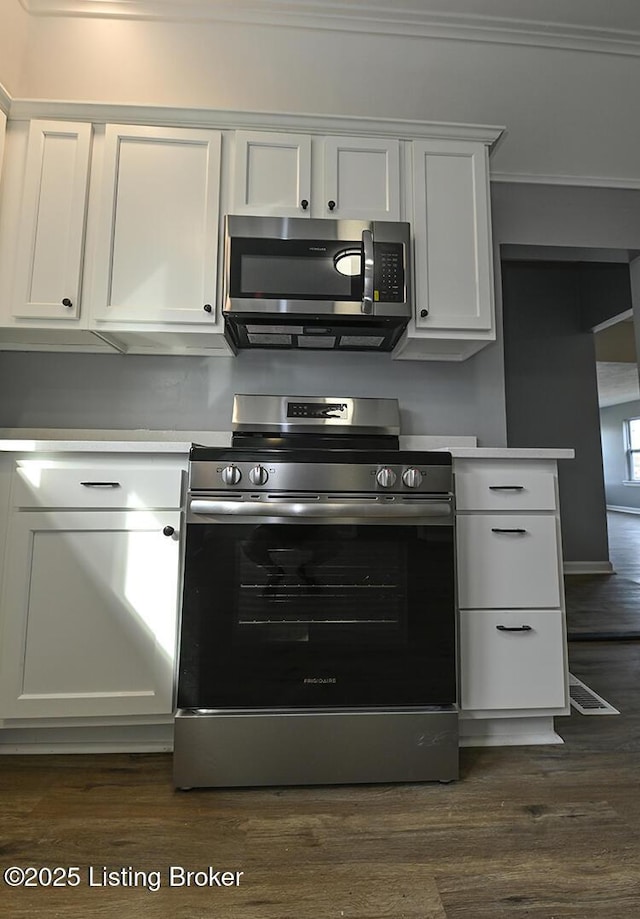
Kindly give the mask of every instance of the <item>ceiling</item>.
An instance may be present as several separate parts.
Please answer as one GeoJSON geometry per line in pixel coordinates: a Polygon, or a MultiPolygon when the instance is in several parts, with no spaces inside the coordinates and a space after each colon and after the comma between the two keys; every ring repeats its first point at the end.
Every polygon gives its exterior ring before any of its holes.
{"type": "Polygon", "coordinates": [[[435,34],[474,40],[529,42],[554,45],[561,44],[608,42],[612,50],[640,48],[640,3],[635,0],[480,0],[325,0],[20,0],[25,10],[36,15],[108,16],[170,19],[175,20],[226,20],[249,19],[259,22],[277,19],[302,25],[365,30],[384,21],[392,28],[414,24],[435,30],[435,34]]]}

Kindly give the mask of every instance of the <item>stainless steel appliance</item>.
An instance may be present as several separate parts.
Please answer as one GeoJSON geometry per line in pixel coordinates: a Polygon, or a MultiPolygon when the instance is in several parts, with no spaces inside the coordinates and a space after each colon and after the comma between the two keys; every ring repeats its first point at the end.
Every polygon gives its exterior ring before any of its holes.
{"type": "Polygon", "coordinates": [[[331,350],[392,350],[407,324],[411,313],[410,224],[398,222],[291,218],[226,216],[223,310],[226,336],[234,349],[253,348],[297,348],[331,350]]]}
{"type": "Polygon", "coordinates": [[[192,447],[191,455],[173,778],[177,787],[449,780],[457,777],[458,757],[453,495],[450,453],[403,451],[398,449],[399,413],[396,400],[306,397],[235,396],[233,416],[234,437],[231,448],[192,447]]]}

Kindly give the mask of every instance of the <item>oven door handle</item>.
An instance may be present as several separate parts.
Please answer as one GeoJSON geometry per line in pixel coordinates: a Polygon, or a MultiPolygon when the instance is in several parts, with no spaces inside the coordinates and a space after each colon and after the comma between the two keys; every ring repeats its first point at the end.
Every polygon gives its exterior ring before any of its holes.
{"type": "Polygon", "coordinates": [[[314,502],[301,500],[293,501],[231,501],[201,498],[203,499],[191,499],[189,506],[190,513],[195,515],[247,517],[337,518],[353,518],[394,520],[428,518],[453,518],[452,503],[448,500],[435,500],[415,503],[381,504],[374,502],[342,502],[338,501],[314,502]]]}

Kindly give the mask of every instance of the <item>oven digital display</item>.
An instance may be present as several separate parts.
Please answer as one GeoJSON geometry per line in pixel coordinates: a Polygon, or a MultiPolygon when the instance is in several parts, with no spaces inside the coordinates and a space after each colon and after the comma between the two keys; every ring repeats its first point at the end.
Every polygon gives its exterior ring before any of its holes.
{"type": "Polygon", "coordinates": [[[320,419],[333,418],[347,420],[348,404],[343,402],[327,403],[289,402],[287,406],[287,418],[316,418],[320,419]]]}

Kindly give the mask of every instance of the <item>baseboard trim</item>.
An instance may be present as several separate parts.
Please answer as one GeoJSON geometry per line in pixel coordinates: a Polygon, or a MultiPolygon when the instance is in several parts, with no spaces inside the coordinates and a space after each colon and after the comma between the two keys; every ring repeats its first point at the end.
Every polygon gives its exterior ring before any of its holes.
{"type": "Polygon", "coordinates": [[[553,717],[493,718],[483,720],[465,719],[463,714],[460,723],[460,747],[516,746],[525,746],[555,744],[563,744],[564,740],[555,730],[553,717]]]}
{"type": "Polygon", "coordinates": [[[152,753],[164,753],[171,752],[173,748],[173,721],[163,724],[151,724],[96,726],[34,727],[25,726],[15,727],[6,727],[0,730],[0,756],[15,754],[152,753]]]}
{"type": "Polygon", "coordinates": [[[564,561],[563,566],[564,574],[599,574],[606,575],[615,573],[615,569],[610,561],[564,561]]]}
{"type": "Polygon", "coordinates": [[[640,515],[640,508],[635,507],[617,506],[607,505],[606,507],[607,511],[640,515]]]}

